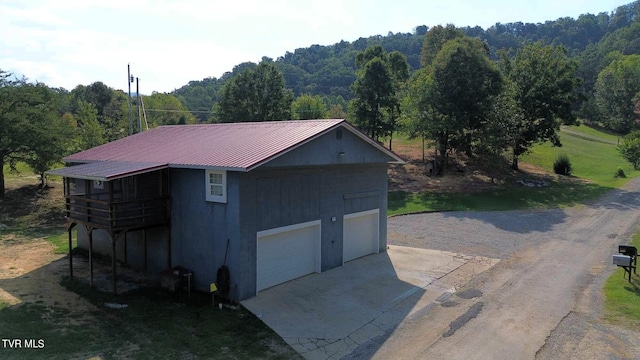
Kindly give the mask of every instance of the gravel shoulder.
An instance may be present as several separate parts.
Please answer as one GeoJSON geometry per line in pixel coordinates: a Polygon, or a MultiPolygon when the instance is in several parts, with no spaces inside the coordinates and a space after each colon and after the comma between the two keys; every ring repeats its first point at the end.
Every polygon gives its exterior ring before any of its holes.
{"type": "Polygon", "coordinates": [[[622,189],[613,191],[591,204],[569,209],[493,212],[455,212],[409,215],[389,218],[389,244],[442,250],[503,259],[490,270],[475,277],[462,289],[476,289],[484,295],[476,299],[459,299],[458,306],[451,308],[436,308],[421,321],[400,326],[373,357],[398,356],[405,358],[491,359],[583,359],[587,358],[640,359],[640,334],[604,323],[602,319],[602,284],[615,268],[610,263],[611,254],[617,252],[617,245],[627,243],[640,224],[640,179],[635,179],[622,189]],[[480,313],[451,335],[444,337],[451,323],[471,309],[480,307],[480,313]]]}

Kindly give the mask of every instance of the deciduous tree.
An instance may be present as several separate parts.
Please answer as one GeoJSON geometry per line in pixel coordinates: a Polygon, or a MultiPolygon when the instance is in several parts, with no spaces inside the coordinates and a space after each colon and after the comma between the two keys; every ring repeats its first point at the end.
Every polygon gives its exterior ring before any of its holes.
{"type": "Polygon", "coordinates": [[[292,115],[293,119],[299,120],[310,119],[323,119],[327,117],[327,110],[326,106],[323,101],[322,97],[317,95],[313,96],[306,94],[300,96],[293,101],[292,106],[292,115]]]}
{"type": "Polygon", "coordinates": [[[151,96],[141,96],[143,101],[147,120],[149,127],[155,127],[163,125],[175,125],[194,124],[197,122],[196,118],[180,101],[176,96],[169,94],[153,92],[151,96]]]}
{"type": "Polygon", "coordinates": [[[618,148],[621,154],[628,162],[632,164],[635,170],[640,170],[640,130],[635,130],[637,131],[632,132],[624,137],[618,148]]]}
{"type": "Polygon", "coordinates": [[[42,84],[30,84],[25,79],[19,80],[10,80],[11,74],[0,70],[0,170],[0,197],[4,197],[5,188],[4,173],[4,165],[7,164],[14,169],[17,162],[22,161],[29,165],[37,172],[41,174],[53,163],[60,160],[65,149],[66,136],[63,131],[64,127],[59,116],[54,92],[42,84]]]}
{"type": "Polygon", "coordinates": [[[578,99],[577,89],[580,85],[580,80],[576,76],[577,62],[568,58],[563,47],[544,46],[539,43],[533,43],[517,51],[514,57],[510,58],[503,52],[501,56],[501,66],[504,73],[514,87],[514,99],[524,118],[517,130],[518,135],[514,137],[512,167],[518,170],[518,161],[520,156],[528,151],[534,143],[549,141],[556,146],[561,146],[558,134],[561,124],[574,124],[576,119],[572,111],[572,107],[578,99]]]}
{"type": "Polygon", "coordinates": [[[399,95],[409,76],[409,66],[404,55],[398,52],[387,53],[380,45],[373,45],[356,55],[356,64],[359,68],[356,73],[357,77],[351,88],[355,96],[349,106],[350,114],[357,126],[374,139],[392,134],[395,128],[395,121],[400,112],[400,104],[399,95]]]}
{"type": "Polygon", "coordinates": [[[442,154],[447,145],[472,155],[474,142],[481,140],[480,136],[491,114],[493,102],[503,89],[503,79],[496,65],[488,57],[488,52],[483,43],[476,39],[465,37],[448,41],[438,53],[432,64],[431,70],[432,88],[429,94],[431,103],[435,111],[440,115],[433,119],[444,123],[435,126],[442,132],[441,136],[445,136],[440,143],[442,154]]]}
{"type": "Polygon", "coordinates": [[[258,66],[246,68],[224,85],[221,92],[219,105],[215,108],[217,122],[261,121],[291,119],[291,105],[293,98],[291,91],[285,89],[283,76],[271,61],[262,61],[258,66]]]}
{"type": "Polygon", "coordinates": [[[430,29],[425,36],[421,52],[421,66],[424,67],[430,66],[437,54],[442,48],[447,41],[466,36],[461,29],[456,28],[454,24],[447,24],[445,27],[438,25],[430,29]]]}
{"type": "Polygon", "coordinates": [[[93,104],[82,100],[78,101],[77,113],[75,117],[74,117],[77,124],[76,137],[77,151],[85,150],[105,143],[104,130],[100,125],[98,121],[98,112],[93,104]]]}
{"type": "Polygon", "coordinates": [[[623,133],[627,133],[637,127],[635,109],[636,102],[634,101],[640,92],[640,55],[621,55],[618,59],[614,60],[599,73],[595,87],[595,100],[601,122],[607,127],[615,131],[623,133]]]}

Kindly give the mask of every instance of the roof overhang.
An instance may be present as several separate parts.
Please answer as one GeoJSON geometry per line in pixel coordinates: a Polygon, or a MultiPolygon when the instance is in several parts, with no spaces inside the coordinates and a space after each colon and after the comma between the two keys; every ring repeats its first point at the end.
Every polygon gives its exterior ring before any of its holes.
{"type": "Polygon", "coordinates": [[[68,167],[47,171],[46,174],[72,178],[90,180],[110,181],[121,178],[154,171],[167,168],[169,164],[157,163],[139,163],[112,161],[96,161],[68,167]]]}

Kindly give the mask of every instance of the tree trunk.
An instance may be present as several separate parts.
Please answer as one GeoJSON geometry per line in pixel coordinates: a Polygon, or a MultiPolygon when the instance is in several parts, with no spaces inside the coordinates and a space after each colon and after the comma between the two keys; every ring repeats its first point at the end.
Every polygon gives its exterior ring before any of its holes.
{"type": "Polygon", "coordinates": [[[40,187],[44,189],[45,188],[47,184],[46,181],[46,177],[44,172],[40,174],[40,187]]]}
{"type": "Polygon", "coordinates": [[[514,154],[513,156],[512,163],[512,169],[517,171],[519,170],[518,161],[518,156],[514,154]]]}
{"type": "Polygon", "coordinates": [[[424,163],[425,159],[425,138],[423,134],[422,139],[422,160],[424,163]]]}
{"type": "Polygon", "coordinates": [[[392,146],[393,134],[393,130],[390,135],[389,146],[389,150],[392,151],[392,146]]]}
{"type": "Polygon", "coordinates": [[[4,155],[2,154],[0,154],[0,199],[3,198],[4,198],[5,189],[4,170],[4,155]]]}
{"type": "Polygon", "coordinates": [[[473,156],[473,154],[471,142],[471,135],[469,134],[465,135],[466,143],[464,146],[464,151],[466,155],[470,158],[474,157],[473,156]]]}
{"type": "Polygon", "coordinates": [[[439,136],[437,147],[437,150],[440,154],[440,161],[438,161],[438,157],[436,154],[436,162],[435,166],[437,170],[436,173],[438,175],[443,175],[446,162],[446,157],[448,134],[443,134],[439,136]]]}

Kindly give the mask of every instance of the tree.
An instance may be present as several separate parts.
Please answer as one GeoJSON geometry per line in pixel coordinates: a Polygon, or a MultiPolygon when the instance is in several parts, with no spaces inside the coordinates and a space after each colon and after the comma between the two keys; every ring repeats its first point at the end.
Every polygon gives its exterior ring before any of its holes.
{"type": "Polygon", "coordinates": [[[347,116],[342,105],[336,104],[331,106],[327,114],[327,117],[333,119],[345,119],[347,116]]]}
{"type": "Polygon", "coordinates": [[[101,82],[95,82],[87,86],[79,85],[71,91],[70,95],[71,99],[71,109],[73,114],[77,115],[80,110],[80,103],[84,102],[92,105],[96,111],[96,119],[98,123],[103,130],[103,136],[106,141],[113,141],[129,134],[128,109],[127,105],[128,103],[127,97],[123,91],[113,89],[101,82]]]}
{"type": "Polygon", "coordinates": [[[519,157],[528,151],[534,143],[549,141],[556,146],[561,146],[558,134],[561,124],[573,124],[576,120],[571,108],[579,98],[576,90],[580,85],[580,81],[575,75],[577,67],[577,62],[568,58],[563,47],[544,46],[539,43],[532,43],[518,50],[513,58],[508,58],[504,51],[501,55],[501,65],[503,72],[514,87],[514,99],[524,118],[518,127],[513,130],[518,132],[513,138],[512,150],[513,152],[512,167],[517,170],[519,157]]]}
{"type": "Polygon", "coordinates": [[[632,164],[635,170],[640,170],[640,130],[635,130],[637,131],[632,132],[624,137],[618,148],[621,154],[628,162],[632,164]]]}
{"type": "Polygon", "coordinates": [[[614,60],[599,73],[595,87],[595,100],[600,120],[606,127],[615,131],[623,133],[627,133],[637,127],[635,109],[636,102],[633,101],[640,92],[640,55],[621,55],[618,59],[614,60]]]}
{"type": "Polygon", "coordinates": [[[206,122],[213,103],[218,102],[218,92],[222,85],[222,81],[217,79],[214,77],[210,77],[199,81],[191,81],[186,85],[173,91],[172,95],[176,96],[185,107],[192,111],[198,122],[202,123],[206,122]]]}
{"type": "Polygon", "coordinates": [[[456,28],[454,24],[447,24],[445,27],[438,25],[430,29],[425,36],[421,52],[421,67],[427,67],[432,63],[438,53],[447,41],[466,36],[461,29],[456,28]]]}
{"type": "Polygon", "coordinates": [[[465,151],[469,157],[473,155],[474,142],[481,141],[481,134],[491,114],[494,99],[503,91],[503,78],[497,67],[488,57],[488,52],[483,43],[476,39],[465,37],[448,41],[438,53],[431,66],[431,90],[424,95],[431,97],[427,101],[439,115],[431,118],[439,123],[430,127],[439,129],[439,137],[440,153],[444,154],[448,146],[465,151]]]}
{"type": "Polygon", "coordinates": [[[175,125],[194,124],[197,122],[196,118],[180,101],[175,95],[154,92],[151,96],[141,96],[144,106],[147,122],[151,128],[163,125],[175,125]]]}
{"type": "Polygon", "coordinates": [[[42,187],[46,186],[46,179],[45,172],[49,170],[52,166],[61,161],[62,158],[70,152],[74,139],[73,125],[65,117],[61,117],[55,109],[51,109],[42,114],[47,118],[42,120],[46,125],[33,128],[31,151],[22,159],[35,173],[39,175],[42,187]]]}
{"type": "MultiPolygon", "coordinates": [[[[422,160],[425,161],[425,139],[431,139],[438,140],[445,134],[439,126],[442,122],[436,120],[437,114],[433,101],[433,85],[431,75],[428,70],[423,68],[416,72],[409,82],[408,92],[402,103],[403,112],[401,118],[401,123],[403,131],[411,138],[422,138],[422,160]]],[[[436,145],[436,159],[439,147],[436,145]]],[[[445,145],[448,142],[444,140],[445,145]]]]}
{"type": "Polygon", "coordinates": [[[291,105],[293,98],[291,91],[285,89],[283,76],[272,62],[263,61],[254,68],[248,67],[226,83],[222,89],[219,104],[215,108],[217,122],[261,121],[291,119],[291,105]]]}
{"type": "Polygon", "coordinates": [[[307,94],[300,96],[293,101],[292,106],[292,118],[297,120],[308,119],[322,119],[327,118],[327,110],[322,98],[319,95],[313,96],[307,94]]]}
{"type": "Polygon", "coordinates": [[[66,137],[58,130],[62,129],[55,99],[55,93],[42,84],[33,84],[27,83],[26,79],[18,80],[10,80],[11,74],[0,70],[0,170],[0,198],[4,196],[5,189],[4,172],[4,165],[7,164],[14,169],[17,162],[24,161],[38,172],[42,174],[54,162],[60,160],[66,137]]]}
{"type": "Polygon", "coordinates": [[[78,103],[77,112],[75,119],[77,126],[77,139],[76,150],[80,151],[95,147],[105,143],[104,130],[100,125],[98,121],[98,112],[94,105],[81,99],[78,103]]]}
{"type": "Polygon", "coordinates": [[[397,52],[388,53],[379,45],[373,45],[356,55],[356,64],[359,68],[356,73],[357,77],[351,88],[355,96],[350,105],[351,116],[358,127],[374,139],[392,134],[395,128],[395,121],[400,111],[399,94],[409,75],[409,66],[404,56],[397,52]]]}

